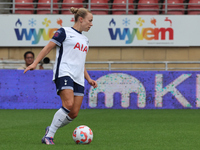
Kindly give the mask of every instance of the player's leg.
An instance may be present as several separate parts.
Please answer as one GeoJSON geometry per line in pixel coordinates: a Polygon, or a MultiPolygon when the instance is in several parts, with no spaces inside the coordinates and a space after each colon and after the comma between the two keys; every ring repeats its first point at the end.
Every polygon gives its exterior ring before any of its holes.
{"type": "Polygon", "coordinates": [[[71,119],[68,115],[73,107],[74,98],[73,91],[70,89],[67,89],[60,91],[60,95],[62,102],[62,107],[56,112],[54,116],[51,124],[49,128],[48,126],[46,129],[46,133],[42,140],[42,143],[49,144],[49,145],[54,144],[53,141],[54,136],[56,132],[58,129],[59,128],[71,122],[74,119],[71,119]]]}
{"type": "Polygon", "coordinates": [[[80,110],[83,98],[83,96],[74,96],[74,104],[69,114],[68,115],[71,119],[75,119],[78,115],[79,111],[80,110]]]}
{"type": "Polygon", "coordinates": [[[74,83],[74,99],[72,108],[70,110],[69,114],[67,115],[65,120],[63,120],[62,125],[59,127],[62,127],[68,124],[76,118],[79,112],[82,102],[84,94],[84,87],[80,85],[79,85],[76,83],[74,83]]]}
{"type": "Polygon", "coordinates": [[[47,139],[49,138],[53,141],[54,136],[58,128],[62,127],[62,126],[66,125],[67,120],[69,120],[70,123],[72,120],[68,115],[73,106],[74,101],[73,84],[73,80],[69,77],[64,77],[57,80],[56,83],[57,90],[59,94],[62,101],[62,106],[55,114],[52,121],[51,126],[46,128],[46,133],[44,137],[42,139],[42,143],[48,144],[50,142],[46,141],[48,142],[45,141],[46,137],[47,139]]]}
{"type": "Polygon", "coordinates": [[[83,99],[84,93],[84,87],[76,83],[74,83],[74,103],[72,108],[69,114],[68,115],[71,119],[75,119],[78,115],[83,99]]]}

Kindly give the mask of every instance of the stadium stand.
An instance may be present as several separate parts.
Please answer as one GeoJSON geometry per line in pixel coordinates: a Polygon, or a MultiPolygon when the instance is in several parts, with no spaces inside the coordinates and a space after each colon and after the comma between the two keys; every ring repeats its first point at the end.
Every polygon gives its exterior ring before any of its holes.
{"type": "Polygon", "coordinates": [[[109,9],[108,1],[106,0],[91,0],[91,11],[93,14],[104,15],[108,14],[110,12],[108,11],[109,9]]]}
{"type": "Polygon", "coordinates": [[[142,15],[158,15],[159,13],[159,5],[158,0],[139,0],[137,10],[137,14],[142,15]]]}
{"type": "MultiPolygon", "coordinates": [[[[50,11],[51,7],[51,0],[38,0],[37,10],[37,14],[51,14],[51,10],[50,11]]],[[[53,7],[53,12],[52,13],[54,14],[58,14],[59,12],[58,1],[57,0],[53,0],[53,4],[54,2],[53,7]]]]}
{"type": "Polygon", "coordinates": [[[12,0],[0,0],[0,2],[2,2],[0,5],[0,14],[9,14],[11,11],[10,10],[12,6],[12,0]]]}
{"type": "MultiPolygon", "coordinates": [[[[125,14],[126,14],[126,0],[114,0],[112,6],[112,14],[116,15],[125,14]]],[[[133,0],[129,0],[128,9],[128,14],[134,14],[134,9],[133,0]]]]}
{"type": "Polygon", "coordinates": [[[188,7],[188,9],[187,14],[190,15],[199,15],[200,13],[200,0],[189,0],[188,7]]]}
{"type": "Polygon", "coordinates": [[[61,9],[62,7],[61,12],[61,14],[72,14],[70,11],[70,9],[71,7],[80,8],[84,7],[83,2],[82,0],[63,0],[63,3],[61,9]]]}
{"type": "Polygon", "coordinates": [[[16,11],[15,9],[15,14],[34,14],[34,7],[33,0],[15,0],[15,5],[16,11]]]}
{"type": "MultiPolygon", "coordinates": [[[[183,15],[185,13],[184,8],[183,0],[167,0],[167,14],[178,15],[183,15]]],[[[165,14],[165,0],[163,3],[163,8],[162,6],[163,11],[162,9],[162,14],[165,14]]]]}
{"type": "Polygon", "coordinates": [[[167,7],[165,7],[165,0],[129,0],[128,7],[127,11],[126,0],[90,0],[90,2],[87,0],[53,0],[53,11],[51,11],[51,0],[15,0],[15,2],[11,0],[1,0],[4,1],[0,3],[0,14],[8,14],[10,13],[23,14],[72,14],[69,10],[71,7],[75,7],[79,8],[83,7],[87,8],[92,11],[93,14],[100,15],[112,14],[116,15],[127,14],[150,15],[168,14],[177,15],[182,15],[186,14],[191,15],[196,15],[200,14],[200,0],[167,0],[167,7]]]}

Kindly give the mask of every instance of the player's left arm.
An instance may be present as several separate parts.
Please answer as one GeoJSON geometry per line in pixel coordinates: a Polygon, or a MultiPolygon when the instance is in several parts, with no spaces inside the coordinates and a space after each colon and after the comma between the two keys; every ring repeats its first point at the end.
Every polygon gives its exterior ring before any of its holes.
{"type": "Polygon", "coordinates": [[[96,81],[91,79],[85,67],[84,70],[84,76],[86,80],[87,80],[89,84],[95,88],[98,86],[96,81]]]}

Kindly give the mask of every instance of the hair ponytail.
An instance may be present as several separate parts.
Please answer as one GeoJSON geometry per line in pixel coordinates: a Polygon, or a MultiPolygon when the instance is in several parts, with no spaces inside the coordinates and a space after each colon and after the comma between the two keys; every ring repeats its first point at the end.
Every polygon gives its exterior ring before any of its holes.
{"type": "Polygon", "coordinates": [[[88,9],[84,8],[77,8],[71,7],[70,10],[72,13],[73,15],[74,13],[75,22],[77,22],[79,17],[86,18],[84,17],[88,14],[86,13],[91,13],[88,9]]]}

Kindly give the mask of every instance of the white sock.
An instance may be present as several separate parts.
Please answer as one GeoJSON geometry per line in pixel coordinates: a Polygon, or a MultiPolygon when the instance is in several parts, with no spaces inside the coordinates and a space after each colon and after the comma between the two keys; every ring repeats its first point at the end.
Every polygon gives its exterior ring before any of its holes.
{"type": "Polygon", "coordinates": [[[50,127],[49,130],[48,135],[47,133],[46,137],[50,137],[54,138],[54,136],[58,128],[62,127],[66,125],[72,121],[74,120],[72,119],[68,116],[68,115],[70,111],[67,109],[63,107],[61,107],[55,114],[50,127]]]}
{"type": "Polygon", "coordinates": [[[67,115],[65,119],[62,123],[60,127],[58,128],[60,128],[68,124],[74,120],[72,119],[67,115]]]}

